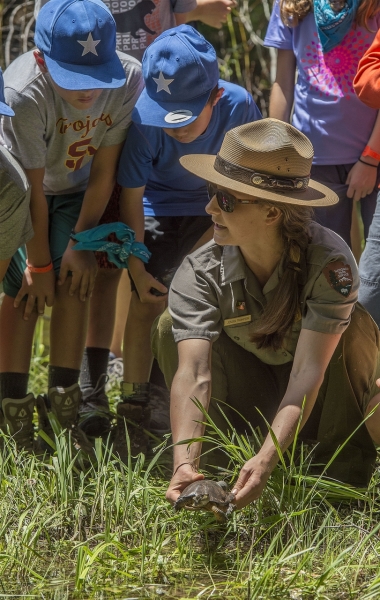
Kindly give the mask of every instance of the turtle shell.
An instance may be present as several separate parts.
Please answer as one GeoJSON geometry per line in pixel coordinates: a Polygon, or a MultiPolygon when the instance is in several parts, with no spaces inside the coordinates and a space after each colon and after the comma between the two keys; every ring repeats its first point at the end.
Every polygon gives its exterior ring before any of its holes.
{"type": "Polygon", "coordinates": [[[234,504],[231,504],[235,496],[228,491],[227,483],[223,482],[216,482],[211,480],[204,479],[192,483],[184,489],[174,505],[175,510],[181,510],[183,507],[191,510],[204,510],[214,512],[215,516],[218,520],[226,520],[227,516],[234,510],[234,504]]]}

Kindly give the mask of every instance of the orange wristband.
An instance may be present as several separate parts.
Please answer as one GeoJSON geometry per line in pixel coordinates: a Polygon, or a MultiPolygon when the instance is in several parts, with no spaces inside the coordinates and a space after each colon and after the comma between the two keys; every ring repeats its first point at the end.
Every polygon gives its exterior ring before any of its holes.
{"type": "Polygon", "coordinates": [[[380,162],[380,154],[371,149],[371,148],[367,145],[362,153],[362,156],[369,156],[380,162]]]}
{"type": "Polygon", "coordinates": [[[35,267],[31,265],[28,261],[26,261],[27,267],[30,272],[35,273],[45,273],[50,271],[53,270],[53,263],[51,262],[47,265],[43,267],[35,267]]]}

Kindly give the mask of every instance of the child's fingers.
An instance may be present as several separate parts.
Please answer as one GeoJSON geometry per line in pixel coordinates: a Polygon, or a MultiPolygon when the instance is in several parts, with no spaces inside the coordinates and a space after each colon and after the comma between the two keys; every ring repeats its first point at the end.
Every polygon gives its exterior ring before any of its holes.
{"type": "Polygon", "coordinates": [[[69,268],[64,265],[61,265],[61,267],[58,280],[58,285],[63,285],[67,279],[69,268]]]}
{"type": "Polygon", "coordinates": [[[89,286],[90,282],[89,273],[85,272],[82,276],[80,284],[79,295],[81,301],[85,301],[89,296],[89,286]]]}
{"type": "Polygon", "coordinates": [[[39,315],[43,315],[44,314],[45,304],[45,298],[42,296],[38,296],[36,301],[37,305],[37,310],[39,315]]]}
{"type": "Polygon", "coordinates": [[[77,271],[73,272],[72,271],[71,283],[69,289],[69,295],[73,297],[80,286],[80,285],[82,277],[82,273],[77,271]]]}
{"type": "Polygon", "coordinates": [[[14,300],[14,305],[13,303],[14,308],[18,308],[25,294],[23,287],[19,290],[19,291],[14,300]]]}
{"type": "Polygon", "coordinates": [[[33,294],[29,294],[26,303],[24,313],[24,317],[23,315],[24,320],[28,320],[32,312],[33,312],[36,300],[35,296],[33,294]]]}

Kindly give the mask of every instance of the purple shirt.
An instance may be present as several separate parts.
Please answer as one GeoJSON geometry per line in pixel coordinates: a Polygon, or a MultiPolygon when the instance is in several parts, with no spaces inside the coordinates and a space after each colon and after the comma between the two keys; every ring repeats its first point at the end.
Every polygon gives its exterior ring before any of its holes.
{"type": "Polygon", "coordinates": [[[349,164],[356,162],[367,144],[373,129],[378,111],[365,106],[356,96],[352,84],[360,58],[371,44],[380,25],[380,12],[369,21],[368,29],[354,26],[339,45],[324,55],[318,36],[313,12],[309,13],[295,28],[286,27],[281,20],[278,0],[273,10],[264,43],[268,46],[293,51],[296,58],[298,73],[295,87],[293,125],[302,131],[312,141],[314,148],[314,164],[325,165],[349,164]]]}

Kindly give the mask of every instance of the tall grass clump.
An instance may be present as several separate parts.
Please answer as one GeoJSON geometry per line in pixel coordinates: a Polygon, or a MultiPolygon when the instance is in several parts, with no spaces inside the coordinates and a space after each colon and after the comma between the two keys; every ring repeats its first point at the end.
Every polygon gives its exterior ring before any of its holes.
{"type": "MultiPolygon", "coordinates": [[[[282,455],[261,497],[244,510],[234,513],[226,525],[219,525],[209,513],[174,511],[164,498],[171,471],[168,467],[172,450],[168,438],[145,458],[141,455],[122,465],[114,454],[110,440],[96,440],[93,458],[84,461],[65,432],[54,437],[55,452],[44,460],[16,451],[12,438],[1,433],[0,466],[0,594],[32,594],[42,598],[152,598],[157,597],[242,599],[376,598],[380,596],[378,472],[367,490],[359,490],[311,473],[312,452],[308,446],[294,445],[282,455]]],[[[247,422],[245,433],[238,433],[225,413],[226,427],[222,432],[204,412],[207,428],[204,440],[212,450],[206,460],[211,463],[216,449],[229,459],[221,474],[232,486],[241,467],[261,445],[261,439],[247,422]]],[[[32,387],[46,386],[45,357],[36,355],[34,359],[32,387]]],[[[208,476],[220,478],[213,468],[208,476]]]]}

